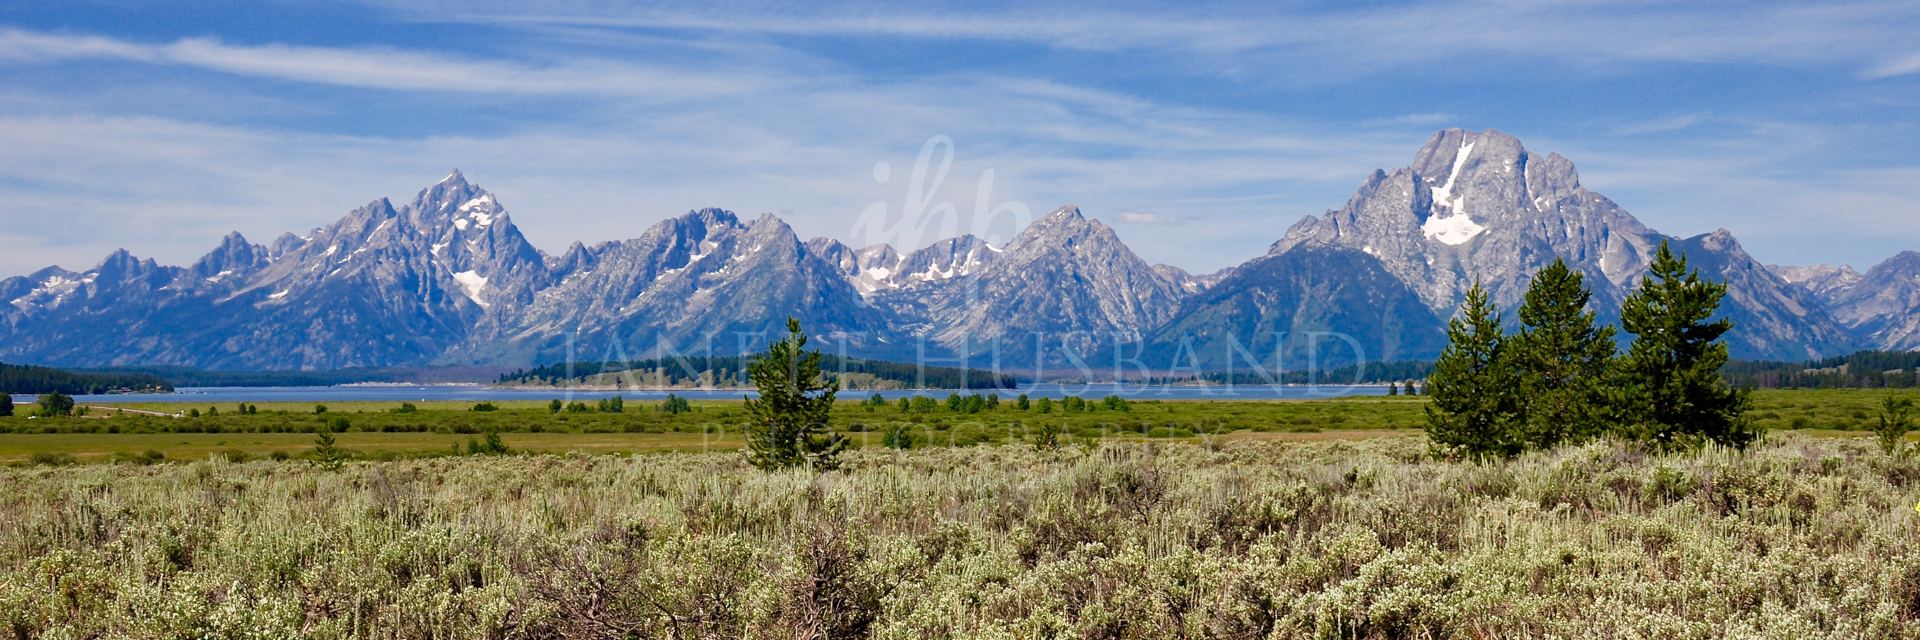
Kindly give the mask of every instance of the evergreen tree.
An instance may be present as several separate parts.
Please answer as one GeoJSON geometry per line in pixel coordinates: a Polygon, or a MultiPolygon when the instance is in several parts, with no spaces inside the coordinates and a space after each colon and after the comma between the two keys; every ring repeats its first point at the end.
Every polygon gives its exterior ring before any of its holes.
{"type": "Polygon", "coordinates": [[[1878,426],[1875,431],[1881,446],[1888,455],[1905,455],[1907,451],[1905,434],[1912,429],[1911,411],[1913,407],[1913,400],[1891,391],[1883,400],[1881,412],[1878,418],[1878,426]]]}
{"type": "Polygon", "coordinates": [[[849,445],[846,438],[829,430],[828,419],[839,385],[838,380],[822,383],[819,350],[808,353],[802,350],[807,340],[797,320],[788,318],[789,336],[769,344],[768,349],[749,364],[749,375],[761,397],[746,399],[748,460],[758,468],[770,470],[806,465],[820,470],[837,467],[837,456],[849,445]]]}
{"type": "Polygon", "coordinates": [[[1586,310],[1592,292],[1584,286],[1582,274],[1567,267],[1563,261],[1558,260],[1535,275],[1519,308],[1520,331],[1510,339],[1506,352],[1517,377],[1521,435],[1529,446],[1544,449],[1568,442],[1578,442],[1599,434],[1605,421],[1604,382],[1616,350],[1613,327],[1596,324],[1596,314],[1586,310]]]}
{"type": "Polygon", "coordinates": [[[1761,431],[1744,413],[1752,404],[1745,390],[1728,388],[1718,372],[1728,359],[1728,349],[1720,339],[1734,324],[1726,319],[1709,322],[1726,292],[1726,286],[1702,279],[1697,270],[1690,270],[1684,257],[1676,258],[1663,242],[1638,290],[1624,302],[1621,315],[1622,328],[1635,336],[1624,358],[1617,362],[1610,404],[1622,436],[1666,450],[1698,446],[1707,441],[1743,448],[1760,437],[1761,431]]]}
{"type": "Polygon", "coordinates": [[[0,417],[8,417],[14,415],[14,406],[10,395],[0,394],[0,417]]]}
{"type": "MultiPolygon", "coordinates": [[[[329,471],[340,470],[346,457],[345,452],[336,446],[333,434],[333,425],[323,422],[318,428],[315,443],[313,464],[329,471]]],[[[335,419],[342,427],[346,426],[344,418],[335,419]]]]}
{"type": "Polygon", "coordinates": [[[1503,352],[1506,345],[1496,308],[1488,299],[1478,280],[1468,293],[1457,318],[1450,319],[1448,327],[1449,344],[1445,347],[1428,379],[1426,392],[1433,398],[1426,408],[1427,422],[1426,431],[1433,445],[1459,452],[1474,458],[1504,458],[1520,453],[1524,444],[1513,429],[1517,411],[1513,376],[1503,352]]]}

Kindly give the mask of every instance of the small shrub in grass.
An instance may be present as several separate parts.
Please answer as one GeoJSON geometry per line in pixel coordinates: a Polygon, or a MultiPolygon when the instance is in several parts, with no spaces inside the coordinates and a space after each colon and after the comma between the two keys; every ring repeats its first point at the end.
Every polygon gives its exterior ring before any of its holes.
{"type": "Polygon", "coordinates": [[[479,412],[488,412],[497,411],[498,407],[494,404],[490,402],[482,402],[474,405],[470,408],[470,411],[479,412]]]}
{"type": "Polygon", "coordinates": [[[887,430],[882,441],[883,446],[893,449],[909,449],[913,448],[917,440],[911,428],[906,425],[895,424],[887,430]]]}
{"type": "Polygon", "coordinates": [[[64,466],[77,464],[77,459],[71,453],[61,452],[36,452],[29,457],[30,464],[46,466],[64,466]]]}

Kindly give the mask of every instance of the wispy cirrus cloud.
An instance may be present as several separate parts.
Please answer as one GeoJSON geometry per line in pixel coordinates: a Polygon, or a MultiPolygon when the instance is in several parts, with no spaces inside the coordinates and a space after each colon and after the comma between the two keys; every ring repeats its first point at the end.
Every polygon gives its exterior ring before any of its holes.
{"type": "Polygon", "coordinates": [[[1561,0],[1557,1],[1445,0],[1434,2],[1234,6],[1206,3],[1173,6],[990,8],[956,12],[957,7],[877,5],[659,4],[637,7],[597,2],[545,2],[538,13],[527,12],[523,4],[493,0],[465,0],[454,2],[389,4],[394,10],[424,21],[474,22],[528,27],[559,26],[813,38],[839,37],[1004,42],[1092,52],[1156,50],[1222,55],[1277,54],[1296,61],[1302,56],[1323,61],[1307,69],[1274,69],[1291,73],[1347,73],[1356,68],[1458,60],[1491,53],[1544,57],[1598,64],[1647,61],[1786,64],[1831,64],[1871,68],[1865,74],[1910,73],[1919,62],[1880,63],[1886,48],[1904,46],[1920,25],[1920,5],[1896,0],[1862,0],[1818,4],[1778,2],[1651,3],[1640,0],[1561,0]]]}
{"type": "Polygon", "coordinates": [[[1117,222],[1131,224],[1158,225],[1168,225],[1172,226],[1183,225],[1187,222],[1185,218],[1140,211],[1120,211],[1113,216],[1117,222]]]}
{"type": "Polygon", "coordinates": [[[1866,70],[1860,76],[1865,79],[1880,79],[1906,75],[1920,73],[1920,51],[1909,55],[1881,63],[1866,70]]]}
{"type": "Polygon", "coordinates": [[[23,63],[80,60],[115,60],[148,64],[186,66],[243,76],[376,89],[481,93],[540,94],[600,94],[655,97],[663,99],[734,94],[763,90],[779,82],[770,77],[743,73],[711,74],[654,68],[629,63],[578,57],[543,66],[519,62],[473,59],[386,47],[333,48],[280,45],[236,46],[211,38],[185,38],[166,44],[145,44],[96,36],[69,35],[0,28],[0,61],[23,63]]]}

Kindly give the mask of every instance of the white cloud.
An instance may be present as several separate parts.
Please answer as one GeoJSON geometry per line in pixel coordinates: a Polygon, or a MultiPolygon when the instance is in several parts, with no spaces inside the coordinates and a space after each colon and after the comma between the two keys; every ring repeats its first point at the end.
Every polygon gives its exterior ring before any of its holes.
{"type": "Polygon", "coordinates": [[[1182,225],[1186,223],[1186,219],[1149,212],[1127,211],[1122,211],[1115,214],[1115,220],[1122,223],[1156,225],[1182,225]]]}
{"type": "Polygon", "coordinates": [[[1911,74],[1920,72],[1920,51],[1906,56],[1887,61],[1873,67],[1862,74],[1864,79],[1878,79],[1911,74]]]}
{"type": "Polygon", "coordinates": [[[1664,133],[1685,129],[1706,120],[1706,115],[1678,115],[1627,124],[1616,128],[1614,132],[1618,135],[1640,135],[1654,133],[1664,133]]]}
{"type": "Polygon", "coordinates": [[[1423,113],[1405,114],[1393,117],[1372,119],[1363,123],[1364,126],[1375,127],[1410,126],[1429,127],[1446,125],[1458,120],[1458,116],[1448,113],[1437,112],[1433,113],[1423,113]]]}
{"type": "Polygon", "coordinates": [[[345,48],[305,47],[283,45],[231,46],[210,38],[190,38],[163,45],[147,45],[100,37],[59,35],[7,29],[0,31],[0,60],[30,63],[80,59],[112,59],[151,64],[180,65],[245,76],[378,89],[527,94],[600,94],[653,97],[659,99],[738,94],[762,90],[779,83],[769,78],[740,74],[703,74],[664,70],[611,61],[579,59],[546,66],[490,60],[468,60],[444,55],[381,47],[345,48]]]}
{"type": "Polygon", "coordinates": [[[1589,62],[1644,61],[1793,64],[1813,63],[1863,64],[1882,55],[1887,47],[1905,45],[1920,23],[1920,5],[1896,0],[1865,0],[1821,4],[1651,3],[1640,0],[1575,0],[1556,2],[1511,2],[1496,0],[1455,0],[1406,4],[1293,5],[1269,4],[1254,8],[1181,5],[1118,10],[1109,7],[961,10],[953,7],[906,9],[891,5],[653,5],[637,8],[594,2],[543,3],[535,15],[518,3],[482,0],[431,4],[391,3],[395,10],[424,21],[464,21],[527,27],[559,25],[583,27],[805,37],[882,37],[916,41],[957,40],[1024,43],[1052,48],[1102,52],[1155,50],[1237,57],[1236,66],[1250,54],[1280,54],[1269,70],[1281,73],[1344,73],[1372,66],[1467,59],[1488,52],[1589,62]],[[1315,64],[1298,65],[1304,56],[1315,64]]]}

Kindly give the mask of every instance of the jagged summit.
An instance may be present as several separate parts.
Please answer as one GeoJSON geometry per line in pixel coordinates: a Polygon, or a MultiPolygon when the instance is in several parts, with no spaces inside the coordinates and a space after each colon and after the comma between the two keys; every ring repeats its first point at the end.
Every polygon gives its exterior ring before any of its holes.
{"type": "Polygon", "coordinates": [[[1196,361],[1218,364],[1237,343],[1295,367],[1301,336],[1344,334],[1359,342],[1368,358],[1430,358],[1437,354],[1439,328],[1476,277],[1511,311],[1533,272],[1559,256],[1587,275],[1602,317],[1610,316],[1643,275],[1654,248],[1668,241],[1708,277],[1729,284],[1723,314],[1737,323],[1728,341],[1736,357],[1794,359],[1846,352],[1854,339],[1877,348],[1920,348],[1920,253],[1906,252],[1860,275],[1848,267],[1763,267],[1725,229],[1685,239],[1660,235],[1582,184],[1572,162],[1556,154],[1535,155],[1508,133],[1451,129],[1436,133],[1402,169],[1372,171],[1344,207],[1300,220],[1262,257],[1206,276],[1140,260],[1108,225],[1069,204],[1037,219],[1000,247],[966,234],[903,253],[886,243],[855,249],[824,237],[802,242],[788,224],[769,212],[746,220],[722,208],[696,209],[655,224],[635,239],[572,245],[556,257],[539,252],[521,236],[501,202],[456,169],[400,206],[381,197],[305,234],[285,233],[263,247],[233,233],[188,267],[163,266],[120,249],[83,273],[51,267],[0,284],[0,358],[64,365],[171,364],[244,369],[309,369],[436,364],[529,364],[576,358],[653,357],[656,349],[729,355],[757,347],[791,316],[801,320],[823,349],[874,358],[998,357],[1002,366],[1082,367],[1144,337],[1146,357],[1177,357],[1185,345],[1205,349],[1196,361]]]}
{"type": "MultiPolygon", "coordinates": [[[[1510,310],[1518,304],[1532,273],[1559,258],[1584,274],[1595,291],[1595,308],[1609,316],[1637,283],[1658,243],[1671,239],[1648,228],[1609,199],[1584,187],[1572,162],[1556,154],[1540,156],[1528,151],[1516,137],[1492,129],[1476,132],[1450,128],[1437,133],[1416,153],[1409,167],[1372,173],[1343,208],[1298,221],[1270,251],[1273,256],[1303,245],[1347,247],[1379,258],[1386,270],[1411,288],[1436,315],[1450,316],[1477,277],[1497,305],[1510,310]]],[[[1728,269],[1762,271],[1741,285],[1756,288],[1733,297],[1747,301],[1796,299],[1792,305],[1743,311],[1768,320],[1735,331],[1752,337],[1737,351],[1743,356],[1805,357],[1808,349],[1831,354],[1850,347],[1828,317],[1785,288],[1787,284],[1750,261],[1725,230],[1699,238],[1692,245],[1696,251],[1737,254],[1738,259],[1713,261],[1728,269]]]]}

